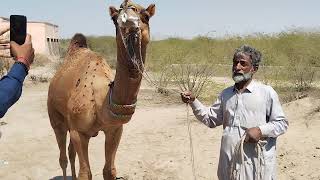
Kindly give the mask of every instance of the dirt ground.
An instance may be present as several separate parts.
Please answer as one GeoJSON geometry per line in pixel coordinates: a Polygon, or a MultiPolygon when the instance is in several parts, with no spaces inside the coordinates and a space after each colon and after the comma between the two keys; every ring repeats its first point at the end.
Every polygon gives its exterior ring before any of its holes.
{"type": "MultiPolygon", "coordinates": [[[[131,121],[125,125],[121,142],[117,153],[116,164],[118,175],[131,180],[193,180],[190,159],[190,154],[186,105],[179,103],[178,97],[164,98],[157,94],[151,88],[142,88],[139,97],[137,110],[131,121]]],[[[61,179],[62,172],[58,163],[59,152],[53,131],[49,123],[46,106],[48,83],[41,83],[35,84],[27,83],[24,88],[23,94],[18,103],[13,106],[1,121],[0,130],[2,134],[0,141],[0,180],[40,180],[61,179]]],[[[312,180],[320,180],[320,99],[305,98],[283,105],[290,124],[288,132],[279,138],[277,146],[278,158],[278,179],[285,180],[291,179],[312,180]]],[[[195,159],[195,172],[198,180],[217,179],[216,174],[222,128],[210,129],[194,120],[190,109],[191,126],[195,159]]],[[[96,137],[90,140],[89,151],[93,180],[101,180],[104,163],[104,136],[102,132],[96,137]]],[[[68,165],[68,174],[70,177],[70,169],[68,165]]]]}

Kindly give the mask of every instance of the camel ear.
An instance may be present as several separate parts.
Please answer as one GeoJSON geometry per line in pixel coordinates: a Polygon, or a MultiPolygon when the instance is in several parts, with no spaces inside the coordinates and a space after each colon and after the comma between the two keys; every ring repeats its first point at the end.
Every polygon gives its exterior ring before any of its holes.
{"type": "Polygon", "coordinates": [[[115,7],[111,6],[109,8],[109,13],[111,17],[112,18],[116,16],[117,14],[118,16],[118,11],[115,7]]]}
{"type": "Polygon", "coordinates": [[[155,8],[156,10],[155,5],[156,4],[153,4],[149,5],[149,6],[146,10],[149,14],[151,18],[155,13],[155,8]]]}

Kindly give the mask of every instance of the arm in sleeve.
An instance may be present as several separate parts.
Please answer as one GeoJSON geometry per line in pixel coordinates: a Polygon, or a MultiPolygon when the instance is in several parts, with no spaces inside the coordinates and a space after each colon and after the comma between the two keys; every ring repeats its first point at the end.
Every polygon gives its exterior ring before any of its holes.
{"type": "Polygon", "coordinates": [[[0,118],[2,118],[10,107],[20,98],[22,92],[22,88],[23,82],[27,74],[27,73],[23,64],[21,64],[15,63],[10,70],[7,75],[3,77],[0,81],[0,118]]]}
{"type": "Polygon", "coordinates": [[[196,116],[196,118],[207,126],[211,128],[213,128],[222,124],[223,119],[222,116],[223,112],[222,111],[221,100],[220,95],[219,97],[215,103],[211,106],[210,107],[206,107],[197,99],[189,105],[192,107],[194,115],[196,116]]]}
{"type": "Polygon", "coordinates": [[[289,125],[287,120],[282,109],[277,93],[275,92],[273,88],[270,87],[270,95],[268,107],[267,113],[268,111],[269,122],[266,123],[266,124],[259,126],[260,130],[261,130],[262,136],[267,137],[277,137],[285,133],[289,125]]]}

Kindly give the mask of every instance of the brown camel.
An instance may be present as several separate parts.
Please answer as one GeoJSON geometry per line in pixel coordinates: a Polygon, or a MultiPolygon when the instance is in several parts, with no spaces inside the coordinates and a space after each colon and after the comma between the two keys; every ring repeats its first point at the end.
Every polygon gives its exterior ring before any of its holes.
{"type": "Polygon", "coordinates": [[[67,130],[70,134],[70,141],[68,149],[68,153],[71,166],[72,178],[76,180],[75,167],[75,156],[78,155],[80,168],[77,180],[92,179],[88,155],[88,147],[89,139],[97,135],[99,131],[103,131],[105,135],[105,165],[103,169],[103,176],[105,180],[116,179],[116,169],[114,163],[116,153],[120,140],[123,129],[123,124],[127,123],[131,118],[134,112],[141,81],[143,68],[146,55],[146,50],[149,39],[149,18],[155,14],[155,5],[153,4],[146,9],[130,1],[125,0],[119,9],[110,6],[109,11],[116,28],[117,60],[116,72],[113,84],[111,70],[103,58],[87,48],[86,40],[84,36],[80,34],[76,34],[71,40],[68,51],[63,64],[57,72],[51,82],[49,88],[47,105],[51,125],[55,133],[60,151],[60,155],[59,162],[63,172],[64,180],[66,180],[66,170],[68,162],[66,152],[66,142],[67,130]]]}

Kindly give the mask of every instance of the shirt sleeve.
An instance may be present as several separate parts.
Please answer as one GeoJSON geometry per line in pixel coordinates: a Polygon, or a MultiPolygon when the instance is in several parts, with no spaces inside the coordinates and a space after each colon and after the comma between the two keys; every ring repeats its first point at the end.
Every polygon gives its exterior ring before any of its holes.
{"type": "Polygon", "coordinates": [[[285,116],[280,102],[277,94],[274,89],[270,87],[270,96],[268,106],[267,115],[269,120],[266,124],[259,126],[260,129],[263,137],[277,137],[280,135],[284,134],[287,130],[289,124],[285,116]]]}
{"type": "Polygon", "coordinates": [[[6,76],[2,77],[0,81],[0,118],[2,118],[10,107],[20,98],[22,92],[22,88],[23,82],[27,74],[27,73],[23,64],[14,63],[14,64],[6,76]]]}
{"type": "Polygon", "coordinates": [[[196,99],[189,105],[192,107],[194,115],[196,116],[196,118],[207,126],[211,128],[213,128],[222,124],[223,119],[222,117],[223,113],[221,104],[221,100],[220,95],[219,97],[215,103],[212,106],[208,107],[204,106],[198,99],[196,99]]]}

